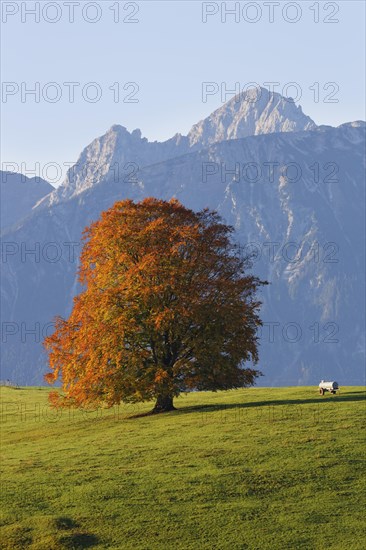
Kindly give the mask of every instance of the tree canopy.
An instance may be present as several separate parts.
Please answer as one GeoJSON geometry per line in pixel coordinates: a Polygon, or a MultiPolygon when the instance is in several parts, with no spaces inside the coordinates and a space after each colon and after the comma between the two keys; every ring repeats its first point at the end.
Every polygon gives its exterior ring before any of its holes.
{"type": "Polygon", "coordinates": [[[131,200],[120,201],[102,214],[100,219],[84,230],[79,277],[83,290],[74,300],[73,311],[68,319],[57,318],[54,333],[44,341],[48,352],[50,372],[45,377],[49,384],[61,380],[62,390],[49,393],[53,406],[84,406],[156,400],[155,412],[173,409],[173,398],[188,390],[222,390],[248,386],[254,383],[259,371],[244,366],[249,359],[255,366],[258,360],[257,328],[261,323],[259,316],[260,301],[256,297],[257,288],[266,283],[249,273],[250,258],[241,258],[232,239],[233,228],[224,224],[218,213],[205,209],[196,213],[175,200],[167,201],[150,198],[136,203],[131,200]]]}

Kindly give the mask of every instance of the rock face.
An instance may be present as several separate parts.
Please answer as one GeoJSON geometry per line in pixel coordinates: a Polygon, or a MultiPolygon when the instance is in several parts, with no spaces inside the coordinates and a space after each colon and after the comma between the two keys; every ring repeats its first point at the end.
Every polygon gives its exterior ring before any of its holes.
{"type": "Polygon", "coordinates": [[[277,93],[271,92],[263,88],[247,91],[246,96],[238,95],[223,106],[215,111],[207,118],[193,126],[188,135],[189,141],[191,145],[199,144],[205,146],[218,142],[230,139],[237,139],[254,135],[282,132],[290,132],[315,129],[316,125],[308,116],[304,115],[300,106],[296,106],[292,99],[284,97],[277,93]]]}
{"type": "Polygon", "coordinates": [[[131,133],[121,125],[113,125],[108,132],[95,140],[84,149],[74,167],[69,170],[65,182],[43,203],[50,205],[73,197],[107,179],[113,178],[123,180],[134,178],[137,171],[146,166],[159,163],[209,146],[213,143],[255,135],[282,132],[290,132],[316,129],[316,125],[310,118],[302,113],[301,107],[296,106],[293,101],[263,88],[252,90],[245,96],[237,96],[215,111],[208,117],[192,127],[187,136],[179,134],[164,142],[150,142],[141,136],[141,132],[138,128],[131,133]]]}
{"type": "Polygon", "coordinates": [[[165,142],[150,142],[145,138],[141,138],[141,131],[137,129],[130,133],[124,126],[114,125],[102,136],[96,139],[83,150],[77,162],[68,172],[65,180],[61,186],[42,202],[42,206],[49,206],[72,198],[108,179],[123,180],[133,179],[138,170],[145,166],[165,161],[190,151],[188,139],[178,134],[165,142]]]}
{"type": "Polygon", "coordinates": [[[363,278],[365,257],[363,242],[365,223],[364,203],[365,195],[364,168],[365,124],[360,122],[345,124],[338,128],[317,127],[294,106],[284,122],[284,109],[265,107],[257,113],[251,135],[241,136],[239,132],[251,132],[234,114],[222,117],[224,111],[232,114],[230,102],[204,121],[195,126],[186,138],[179,135],[163,143],[150,143],[137,131],[130,133],[118,125],[87,147],[81,155],[73,174],[69,173],[63,185],[40,202],[29,217],[6,235],[2,282],[3,315],[2,332],[2,379],[9,378],[19,383],[41,383],[47,360],[42,351],[41,340],[52,331],[51,323],[55,315],[67,316],[71,309],[73,296],[80,290],[76,276],[82,229],[118,200],[129,198],[139,200],[149,195],[167,199],[175,197],[193,209],[208,207],[217,210],[236,230],[235,238],[243,247],[243,253],[253,252],[253,271],[272,283],[262,291],[264,324],[260,334],[260,368],[265,376],[259,382],[264,385],[319,384],[320,379],[335,379],[341,384],[362,384],[365,351],[364,284],[363,278]],[[272,121],[281,120],[282,127],[272,121]]]}
{"type": "Polygon", "coordinates": [[[1,231],[3,231],[20,221],[31,213],[33,207],[43,198],[54,190],[53,186],[41,178],[28,178],[21,174],[10,172],[6,172],[0,171],[1,218],[1,231]]]}

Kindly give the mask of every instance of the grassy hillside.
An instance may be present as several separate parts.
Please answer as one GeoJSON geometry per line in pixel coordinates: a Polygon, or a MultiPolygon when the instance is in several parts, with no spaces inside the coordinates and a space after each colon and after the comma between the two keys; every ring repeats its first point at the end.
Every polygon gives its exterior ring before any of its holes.
{"type": "Polygon", "coordinates": [[[152,405],[122,406],[96,412],[50,411],[47,404],[48,389],[20,389],[2,388],[2,489],[1,548],[43,550],[82,548],[136,550],[165,549],[348,549],[364,549],[365,518],[365,433],[362,428],[365,417],[365,394],[361,388],[343,388],[340,395],[320,397],[313,387],[278,389],[257,388],[219,393],[196,393],[176,399],[178,411],[162,415],[128,418],[149,409],[152,405]]]}

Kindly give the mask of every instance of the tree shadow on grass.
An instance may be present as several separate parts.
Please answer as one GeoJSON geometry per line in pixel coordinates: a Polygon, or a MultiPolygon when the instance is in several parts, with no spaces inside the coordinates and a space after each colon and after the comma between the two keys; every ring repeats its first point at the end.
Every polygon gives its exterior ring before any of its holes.
{"type": "Polygon", "coordinates": [[[293,405],[316,404],[334,402],[351,402],[366,401],[366,391],[355,391],[343,394],[327,395],[308,398],[291,399],[267,400],[247,402],[214,404],[193,405],[177,409],[176,413],[183,414],[194,412],[213,412],[222,410],[226,410],[242,408],[252,408],[283,405],[293,405]]]}
{"type": "Polygon", "coordinates": [[[282,405],[292,405],[315,404],[334,402],[354,402],[366,400],[366,391],[351,391],[346,393],[339,393],[334,395],[326,394],[323,396],[319,395],[310,398],[267,400],[247,402],[243,402],[214,404],[207,404],[187,406],[175,409],[174,411],[163,412],[158,414],[152,410],[141,413],[134,414],[125,418],[131,420],[146,417],[153,417],[158,418],[168,414],[173,416],[195,412],[211,412],[234,409],[256,408],[282,405]]]}

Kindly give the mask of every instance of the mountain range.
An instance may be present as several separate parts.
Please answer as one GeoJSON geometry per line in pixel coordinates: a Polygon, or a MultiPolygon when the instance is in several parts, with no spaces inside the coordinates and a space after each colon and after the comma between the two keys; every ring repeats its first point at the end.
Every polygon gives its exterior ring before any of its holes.
{"type": "Polygon", "coordinates": [[[342,385],[364,383],[365,338],[364,291],[365,254],[364,242],[365,226],[365,123],[359,120],[336,127],[318,126],[290,99],[260,88],[258,96],[237,96],[192,127],[187,136],[177,134],[165,142],[149,142],[138,129],[131,132],[117,124],[85,148],[61,185],[54,190],[44,181],[41,188],[27,180],[27,201],[22,202],[22,188],[15,183],[10,192],[1,188],[6,212],[11,213],[2,225],[2,269],[1,288],[2,310],[2,378],[9,378],[21,384],[40,384],[47,367],[41,341],[51,331],[54,315],[67,316],[71,310],[73,297],[80,291],[76,276],[82,230],[116,201],[127,197],[138,200],[150,195],[165,199],[175,197],[194,210],[208,207],[217,210],[235,229],[235,238],[244,251],[253,253],[253,272],[271,283],[261,293],[263,326],[260,332],[260,369],[265,376],[258,381],[262,385],[318,384],[321,378],[336,379],[342,385]]]}
{"type": "Polygon", "coordinates": [[[0,225],[0,229],[3,230],[10,227],[17,222],[28,216],[40,200],[51,193],[54,189],[53,186],[43,179],[35,177],[30,178],[18,173],[2,171],[0,181],[1,210],[0,225]]]}

